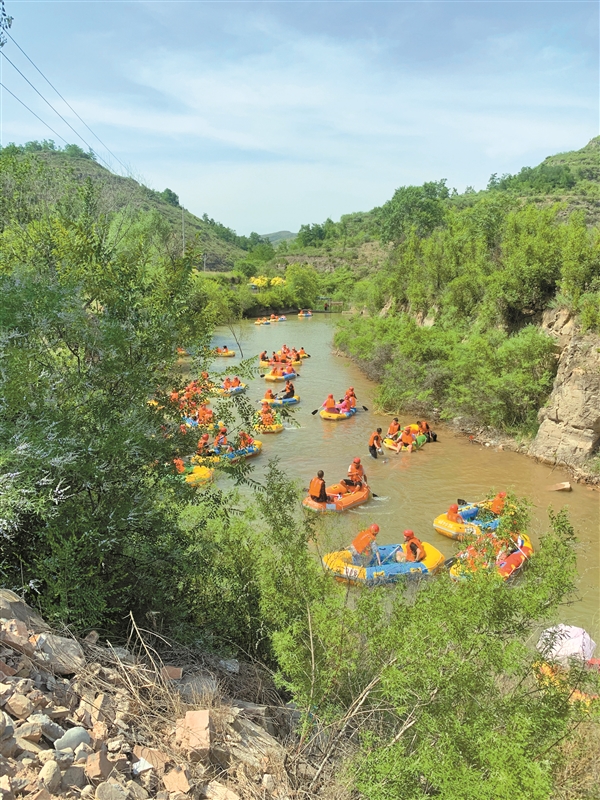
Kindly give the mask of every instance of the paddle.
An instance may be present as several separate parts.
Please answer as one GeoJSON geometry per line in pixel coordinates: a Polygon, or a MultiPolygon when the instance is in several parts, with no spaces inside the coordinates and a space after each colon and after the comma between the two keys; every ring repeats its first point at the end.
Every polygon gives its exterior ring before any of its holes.
{"type": "Polygon", "coordinates": [[[322,408],[318,408],[311,412],[311,415],[313,415],[313,416],[317,414],[321,409],[322,408]]]}
{"type": "Polygon", "coordinates": [[[366,406],[362,405],[363,410],[366,412],[368,412],[369,409],[366,406]]]}
{"type": "Polygon", "coordinates": [[[443,566],[449,569],[457,560],[457,559],[456,555],[445,560],[443,566]]]}
{"type": "Polygon", "coordinates": [[[387,562],[400,550],[402,546],[398,545],[388,556],[381,561],[381,565],[385,564],[387,562]]]}
{"type": "Polygon", "coordinates": [[[457,505],[462,506],[468,505],[468,502],[465,500],[459,498],[458,500],[457,498],[457,505]]]}

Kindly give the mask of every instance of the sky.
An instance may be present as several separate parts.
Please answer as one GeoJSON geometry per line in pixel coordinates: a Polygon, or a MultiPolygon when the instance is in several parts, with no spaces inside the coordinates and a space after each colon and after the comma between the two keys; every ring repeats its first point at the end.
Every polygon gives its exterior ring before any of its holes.
{"type": "MultiPolygon", "coordinates": [[[[484,189],[491,174],[513,173],[556,152],[581,148],[599,132],[599,5],[597,0],[541,2],[484,0],[396,2],[329,0],[262,2],[175,0],[5,0],[7,13],[14,17],[11,36],[136,179],[155,189],[172,188],[189,211],[210,216],[244,234],[288,230],[383,204],[399,186],[446,178],[450,187],[484,189]]],[[[3,90],[0,112],[1,143],[57,137],[3,90]]],[[[67,108],[9,39],[2,51],[116,171],[125,171],[67,108]]],[[[68,141],[87,147],[44,102],[3,57],[0,81],[68,141]]]]}

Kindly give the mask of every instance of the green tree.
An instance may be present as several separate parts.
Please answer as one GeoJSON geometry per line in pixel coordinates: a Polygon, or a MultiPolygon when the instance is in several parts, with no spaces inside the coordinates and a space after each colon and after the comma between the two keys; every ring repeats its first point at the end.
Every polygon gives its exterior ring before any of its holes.
{"type": "Polygon", "coordinates": [[[427,235],[444,222],[444,201],[450,196],[445,179],[436,182],[428,182],[420,186],[406,186],[398,188],[391,200],[384,204],[381,210],[381,229],[383,241],[397,241],[403,237],[412,226],[419,235],[427,235]]]}
{"type": "Polygon", "coordinates": [[[310,307],[314,305],[318,296],[320,287],[320,281],[319,276],[313,266],[294,263],[289,265],[286,269],[285,277],[287,289],[294,302],[300,307],[310,307]]]}

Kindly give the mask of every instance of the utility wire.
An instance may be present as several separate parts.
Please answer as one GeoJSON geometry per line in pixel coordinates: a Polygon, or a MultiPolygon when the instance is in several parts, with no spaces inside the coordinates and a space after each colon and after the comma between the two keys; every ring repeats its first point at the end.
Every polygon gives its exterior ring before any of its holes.
{"type": "Polygon", "coordinates": [[[58,133],[35,112],[28,106],[16,95],[1,82],[0,81],[0,86],[10,94],[15,99],[31,113],[41,122],[56,136],[60,139],[66,144],[70,144],[58,133]]]}
{"type": "Polygon", "coordinates": [[[128,173],[130,172],[129,168],[120,160],[100,138],[87,124],[64,97],[46,76],[37,66],[27,54],[20,46],[8,31],[5,31],[6,34],[48,84],[75,115],[80,121],[101,144],[106,150],[124,169],[128,173]]]}
{"type": "Polygon", "coordinates": [[[110,171],[110,166],[106,160],[96,153],[90,145],[44,96],[6,55],[1,49],[0,51],[0,55],[4,57],[8,62],[34,90],[41,98],[60,118],[90,150],[98,158],[106,165],[110,171]]]}

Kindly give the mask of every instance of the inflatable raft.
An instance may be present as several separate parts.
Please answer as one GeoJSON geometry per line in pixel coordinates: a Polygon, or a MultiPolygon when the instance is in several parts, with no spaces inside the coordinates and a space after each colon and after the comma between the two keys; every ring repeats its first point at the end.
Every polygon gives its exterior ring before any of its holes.
{"type": "Polygon", "coordinates": [[[434,519],[433,524],[434,529],[440,534],[456,540],[461,540],[467,535],[479,535],[485,532],[495,531],[499,525],[500,517],[478,517],[478,515],[483,514],[482,503],[472,503],[459,506],[458,512],[463,519],[463,522],[455,522],[448,519],[447,513],[440,514],[434,519]]]}
{"type": "Polygon", "coordinates": [[[480,570],[495,571],[505,580],[522,568],[526,561],[530,558],[534,551],[530,538],[525,534],[519,534],[507,548],[498,540],[493,532],[488,532],[482,534],[475,542],[464,550],[457,554],[455,563],[449,568],[450,577],[455,581],[467,579],[475,572],[480,570]],[[498,552],[494,562],[489,560],[489,553],[498,552]]]}
{"type": "Polygon", "coordinates": [[[414,452],[422,448],[427,441],[427,437],[424,435],[419,435],[413,443],[413,448],[409,451],[407,446],[404,446],[398,451],[396,447],[396,444],[391,438],[387,437],[383,439],[383,444],[386,448],[396,452],[414,452]]]}
{"type": "Polygon", "coordinates": [[[320,412],[320,417],[323,419],[333,421],[338,421],[347,419],[353,416],[357,413],[357,408],[352,408],[347,412],[329,411],[323,408],[320,412]]]}
{"type": "Polygon", "coordinates": [[[214,355],[217,357],[235,357],[236,353],[232,350],[228,350],[224,352],[219,352],[215,351],[214,355]]]}
{"type": "Polygon", "coordinates": [[[281,382],[289,379],[293,379],[298,377],[297,373],[294,372],[290,373],[285,373],[282,375],[275,375],[269,374],[265,375],[265,380],[270,381],[277,382],[281,382]]]}
{"type": "Polygon", "coordinates": [[[220,453],[219,448],[215,448],[210,456],[201,456],[197,455],[192,458],[192,463],[200,465],[204,465],[210,463],[215,465],[219,463],[230,462],[230,463],[256,456],[262,451],[262,441],[254,440],[253,444],[248,447],[235,450],[228,452],[220,453]]]}
{"type": "MultiPolygon", "coordinates": [[[[261,368],[265,368],[265,369],[273,366],[272,362],[270,361],[265,361],[261,360],[259,363],[261,368]]],[[[297,361],[292,361],[292,366],[296,367],[301,366],[301,361],[299,360],[295,360],[297,361]]]]}
{"type": "Polygon", "coordinates": [[[195,465],[189,469],[187,469],[183,475],[185,482],[193,486],[201,486],[210,482],[214,476],[214,470],[202,465],[195,465]]]}
{"type": "Polygon", "coordinates": [[[395,559],[395,555],[400,549],[405,554],[407,545],[392,544],[378,547],[381,564],[362,566],[353,564],[352,553],[348,550],[339,551],[326,554],[323,558],[323,564],[339,581],[352,584],[373,585],[393,583],[406,578],[411,578],[434,574],[440,568],[444,561],[444,556],[431,544],[422,542],[426,557],[420,562],[403,561],[398,563],[395,559]]]}
{"type": "Polygon", "coordinates": [[[277,422],[274,424],[269,426],[265,426],[260,424],[254,424],[253,429],[257,432],[263,434],[274,434],[281,433],[284,429],[283,424],[277,422]]]}
{"type": "Polygon", "coordinates": [[[285,316],[280,316],[278,319],[278,321],[282,322],[287,321],[287,317],[285,316]]]}
{"type": "Polygon", "coordinates": [[[241,382],[240,386],[231,387],[227,390],[221,387],[217,390],[218,394],[222,396],[232,396],[243,393],[247,390],[247,384],[241,382]]]}
{"type": "Polygon", "coordinates": [[[309,495],[302,502],[303,506],[317,512],[323,513],[328,512],[341,512],[360,505],[367,502],[370,498],[371,494],[369,487],[364,485],[357,491],[353,492],[348,489],[352,488],[340,483],[325,488],[328,495],[333,498],[330,502],[324,503],[315,502],[309,495]]]}
{"type": "Polygon", "coordinates": [[[314,316],[313,315],[313,313],[309,311],[302,311],[298,313],[298,317],[305,318],[314,316]]]}
{"type": "Polygon", "coordinates": [[[290,398],[285,398],[267,399],[263,398],[260,402],[268,403],[270,405],[275,408],[285,406],[298,404],[300,401],[300,397],[296,395],[290,398]]]}

